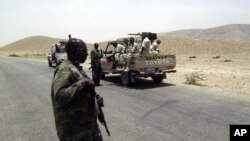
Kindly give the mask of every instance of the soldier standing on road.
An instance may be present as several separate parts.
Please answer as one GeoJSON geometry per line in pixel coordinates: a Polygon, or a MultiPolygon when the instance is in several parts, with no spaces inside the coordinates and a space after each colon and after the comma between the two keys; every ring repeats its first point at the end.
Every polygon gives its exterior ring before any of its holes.
{"type": "Polygon", "coordinates": [[[93,95],[94,86],[94,82],[90,79],[80,65],[80,63],[84,63],[86,59],[88,54],[86,45],[81,39],[70,38],[66,45],[66,49],[68,57],[68,61],[64,61],[55,71],[51,89],[51,97],[52,101],[56,127],[58,136],[61,141],[103,141],[102,136],[97,123],[97,118],[96,103],[103,104],[103,100],[101,96],[97,95],[93,95]]]}
{"type": "Polygon", "coordinates": [[[100,63],[100,58],[104,57],[103,56],[102,49],[101,51],[98,49],[99,45],[100,44],[96,43],[94,45],[94,49],[92,50],[90,54],[91,58],[91,62],[92,74],[92,78],[96,85],[100,85],[100,81],[102,73],[101,62],[100,63]]]}

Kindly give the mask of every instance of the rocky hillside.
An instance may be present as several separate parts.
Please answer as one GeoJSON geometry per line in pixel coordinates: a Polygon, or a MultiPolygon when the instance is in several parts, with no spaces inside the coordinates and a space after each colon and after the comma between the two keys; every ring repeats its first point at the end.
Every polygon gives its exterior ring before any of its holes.
{"type": "MultiPolygon", "coordinates": [[[[64,41],[67,39],[50,38],[52,37],[42,36],[32,36],[14,42],[7,45],[1,48],[0,47],[0,51],[17,52],[34,53],[47,53],[49,52],[52,45],[52,44],[59,43],[59,41],[64,41]]],[[[87,46],[92,46],[91,44],[87,44],[87,46]]]]}
{"type": "Polygon", "coordinates": [[[229,24],[231,25],[226,25],[212,28],[206,29],[189,29],[176,31],[170,32],[161,33],[159,34],[163,36],[178,37],[190,38],[203,39],[222,40],[230,41],[245,42],[250,42],[250,24],[229,24]]]}

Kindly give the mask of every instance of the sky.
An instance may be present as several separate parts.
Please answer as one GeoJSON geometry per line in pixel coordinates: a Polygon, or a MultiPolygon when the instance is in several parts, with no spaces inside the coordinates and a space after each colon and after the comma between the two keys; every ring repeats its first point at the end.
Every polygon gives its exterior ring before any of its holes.
{"type": "Polygon", "coordinates": [[[167,32],[184,29],[198,29],[209,28],[229,24],[250,24],[250,0],[0,0],[0,47],[26,37],[39,35],[57,38],[67,38],[69,33],[76,38],[80,38],[89,43],[100,42],[114,39],[125,36],[129,33],[148,32],[167,32]]]}

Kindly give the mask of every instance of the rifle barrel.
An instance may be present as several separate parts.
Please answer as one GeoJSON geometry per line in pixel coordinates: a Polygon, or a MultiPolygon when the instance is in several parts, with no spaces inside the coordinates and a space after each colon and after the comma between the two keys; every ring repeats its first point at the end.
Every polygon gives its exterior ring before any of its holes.
{"type": "MultiPolygon", "coordinates": [[[[108,135],[109,136],[110,136],[110,132],[107,125],[104,114],[100,105],[97,103],[97,107],[99,112],[98,114],[98,118],[101,123],[103,124],[108,135]]],[[[96,92],[94,88],[93,87],[92,92],[96,97],[96,92]]]]}
{"type": "Polygon", "coordinates": [[[130,35],[142,35],[140,33],[134,34],[130,33],[132,34],[127,34],[130,35]]]}

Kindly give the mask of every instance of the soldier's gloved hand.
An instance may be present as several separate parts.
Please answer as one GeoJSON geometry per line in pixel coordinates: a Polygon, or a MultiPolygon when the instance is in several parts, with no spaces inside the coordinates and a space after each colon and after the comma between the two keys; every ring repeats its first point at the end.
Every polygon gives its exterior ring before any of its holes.
{"type": "Polygon", "coordinates": [[[90,80],[91,79],[87,79],[83,81],[83,85],[87,88],[94,88],[95,84],[94,81],[90,80]]]}
{"type": "Polygon", "coordinates": [[[96,98],[97,102],[98,103],[100,107],[104,107],[104,102],[103,97],[98,94],[96,94],[96,98]]]}

